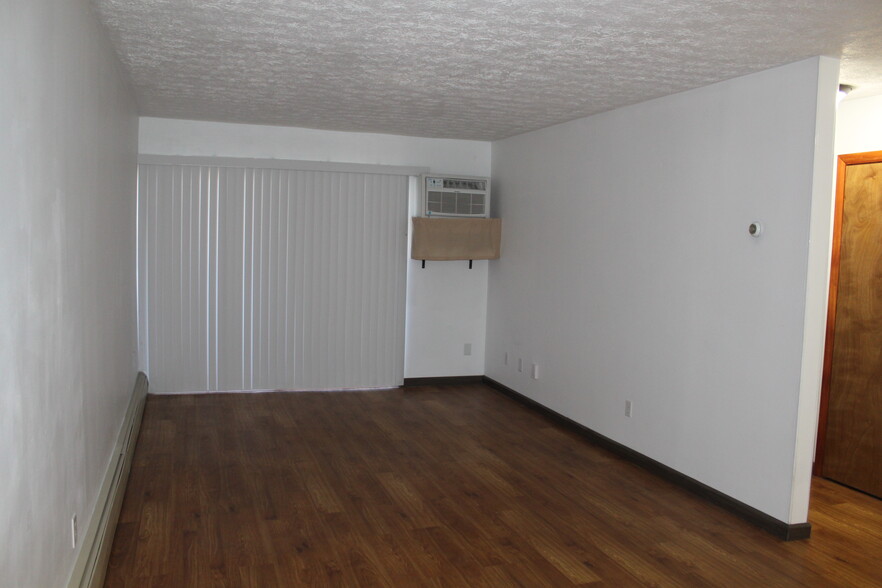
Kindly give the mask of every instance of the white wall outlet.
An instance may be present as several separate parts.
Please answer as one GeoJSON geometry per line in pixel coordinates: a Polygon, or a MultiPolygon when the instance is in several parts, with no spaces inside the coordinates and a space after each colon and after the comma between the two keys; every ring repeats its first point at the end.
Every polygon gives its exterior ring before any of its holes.
{"type": "Polygon", "coordinates": [[[537,380],[539,379],[539,368],[538,364],[534,363],[532,365],[532,379],[537,380]]]}
{"type": "Polygon", "coordinates": [[[509,356],[508,352],[505,352],[504,355],[503,361],[504,365],[508,365],[509,361],[509,356]]]}
{"type": "Polygon", "coordinates": [[[522,358],[518,358],[518,367],[517,365],[518,372],[522,372],[523,370],[523,362],[522,358]]]}
{"type": "Polygon", "coordinates": [[[467,356],[471,356],[472,352],[472,344],[470,343],[465,343],[464,346],[464,355],[467,356]]]}
{"type": "Polygon", "coordinates": [[[78,538],[77,519],[77,515],[73,514],[71,518],[71,545],[72,549],[76,549],[77,545],[78,538]]]}
{"type": "Polygon", "coordinates": [[[626,400],[625,403],[625,416],[630,418],[632,415],[632,401],[630,400],[626,400]]]}

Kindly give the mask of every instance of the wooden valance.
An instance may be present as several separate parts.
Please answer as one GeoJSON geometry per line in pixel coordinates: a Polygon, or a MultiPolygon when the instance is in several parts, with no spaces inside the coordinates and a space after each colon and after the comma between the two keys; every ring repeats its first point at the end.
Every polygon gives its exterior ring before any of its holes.
{"type": "Polygon", "coordinates": [[[417,260],[441,261],[450,260],[469,260],[498,259],[500,255],[501,229],[501,218],[451,218],[413,217],[413,226],[411,258],[417,260]]]}

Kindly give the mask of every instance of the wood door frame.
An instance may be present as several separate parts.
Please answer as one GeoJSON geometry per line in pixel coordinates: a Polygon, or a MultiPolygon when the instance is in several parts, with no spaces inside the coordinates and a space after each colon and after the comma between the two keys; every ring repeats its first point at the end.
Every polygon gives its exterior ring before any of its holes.
{"type": "Polygon", "coordinates": [[[882,151],[838,155],[834,210],[829,292],[825,344],[816,446],[813,475],[822,475],[824,462],[826,441],[830,388],[832,371],[834,338],[840,267],[841,232],[846,170],[851,165],[874,163],[882,163],[882,151]]]}

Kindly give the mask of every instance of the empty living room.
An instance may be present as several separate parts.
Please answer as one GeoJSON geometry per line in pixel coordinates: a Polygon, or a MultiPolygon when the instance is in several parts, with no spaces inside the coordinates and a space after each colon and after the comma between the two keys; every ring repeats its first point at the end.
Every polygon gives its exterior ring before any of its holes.
{"type": "Polygon", "coordinates": [[[430,2],[275,0],[5,0],[0,8],[0,135],[2,198],[0,276],[0,586],[13,588],[251,587],[882,586],[882,286],[882,5],[876,0],[751,1],[435,0],[430,2]]]}

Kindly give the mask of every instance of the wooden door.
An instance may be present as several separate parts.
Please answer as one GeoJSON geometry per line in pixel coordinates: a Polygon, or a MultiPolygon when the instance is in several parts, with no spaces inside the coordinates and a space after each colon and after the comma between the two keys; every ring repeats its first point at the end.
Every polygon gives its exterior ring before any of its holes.
{"type": "Polygon", "coordinates": [[[882,152],[841,157],[837,204],[837,232],[834,236],[834,264],[831,279],[831,314],[828,329],[828,364],[826,371],[826,428],[822,472],[824,476],[882,498],[882,152]]]}

